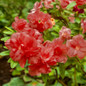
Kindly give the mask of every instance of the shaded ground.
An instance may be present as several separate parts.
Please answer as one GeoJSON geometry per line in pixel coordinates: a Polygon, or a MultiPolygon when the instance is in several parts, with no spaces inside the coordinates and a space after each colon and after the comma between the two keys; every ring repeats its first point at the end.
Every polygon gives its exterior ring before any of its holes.
{"type": "Polygon", "coordinates": [[[11,69],[8,63],[7,62],[8,58],[7,57],[3,57],[5,58],[0,59],[0,86],[1,86],[5,83],[9,82],[12,76],[11,75],[11,69]]]}

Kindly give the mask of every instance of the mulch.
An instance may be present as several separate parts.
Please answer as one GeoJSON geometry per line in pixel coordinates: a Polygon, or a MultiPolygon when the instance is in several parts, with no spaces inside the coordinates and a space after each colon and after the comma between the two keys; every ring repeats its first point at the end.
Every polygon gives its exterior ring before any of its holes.
{"type": "Polygon", "coordinates": [[[0,86],[1,86],[6,83],[9,82],[12,76],[11,73],[11,69],[9,63],[7,62],[8,58],[9,57],[4,57],[0,59],[0,86]]]}

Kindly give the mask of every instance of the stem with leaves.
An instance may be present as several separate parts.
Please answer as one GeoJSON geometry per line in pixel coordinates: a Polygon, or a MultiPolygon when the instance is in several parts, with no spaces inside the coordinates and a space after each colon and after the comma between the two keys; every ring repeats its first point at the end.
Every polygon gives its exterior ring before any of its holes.
{"type": "Polygon", "coordinates": [[[58,78],[57,68],[56,70],[55,68],[56,76],[56,80],[64,86],[67,86],[63,81],[58,78]]]}
{"type": "Polygon", "coordinates": [[[82,65],[80,61],[77,57],[75,57],[81,68],[82,72],[86,75],[86,73],[83,69],[82,65]]]}
{"type": "Polygon", "coordinates": [[[75,86],[79,86],[77,84],[76,73],[76,64],[75,66],[74,76],[74,80],[75,86]]]}

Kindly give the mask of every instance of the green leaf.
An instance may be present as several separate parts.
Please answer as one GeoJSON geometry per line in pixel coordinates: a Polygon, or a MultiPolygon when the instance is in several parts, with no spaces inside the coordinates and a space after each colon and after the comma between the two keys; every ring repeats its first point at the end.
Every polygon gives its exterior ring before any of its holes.
{"type": "Polygon", "coordinates": [[[69,9],[75,6],[76,4],[76,2],[74,0],[73,2],[69,4],[66,8],[69,9]]]}
{"type": "Polygon", "coordinates": [[[48,79],[49,75],[47,74],[42,74],[42,80],[46,83],[48,79]]]}
{"type": "Polygon", "coordinates": [[[61,77],[64,78],[65,76],[65,65],[62,63],[59,64],[59,69],[61,77]]]}
{"type": "Polygon", "coordinates": [[[85,9],[86,8],[86,4],[78,6],[80,9],[85,9]]]}
{"type": "Polygon", "coordinates": [[[0,40],[5,42],[9,39],[11,38],[8,36],[6,37],[0,38],[2,39],[0,40]]]}
{"type": "Polygon", "coordinates": [[[5,27],[5,28],[14,33],[15,31],[10,28],[6,26],[5,27]]]}
{"type": "Polygon", "coordinates": [[[17,71],[21,71],[25,69],[19,66],[21,65],[17,65],[16,69],[17,71]]]}
{"type": "Polygon", "coordinates": [[[62,86],[62,84],[60,84],[60,83],[56,81],[54,85],[52,86],[62,86]]]}
{"type": "Polygon", "coordinates": [[[64,10],[64,13],[68,14],[72,14],[72,11],[68,10],[64,10]]]}
{"type": "Polygon", "coordinates": [[[78,16],[75,20],[76,23],[77,21],[78,25],[81,21],[81,20],[78,16]]]}
{"type": "Polygon", "coordinates": [[[12,59],[10,57],[8,60],[8,63],[11,63],[12,59]]]}
{"type": "Polygon", "coordinates": [[[10,63],[11,68],[15,68],[18,64],[18,62],[14,62],[11,58],[8,60],[8,63],[10,63]]]}
{"type": "Polygon", "coordinates": [[[56,3],[57,2],[52,2],[51,5],[55,5],[56,3]]]}
{"type": "Polygon", "coordinates": [[[12,78],[10,82],[6,84],[2,85],[5,86],[25,86],[24,83],[24,81],[18,77],[14,77],[16,78],[12,78]]]}
{"type": "Polygon", "coordinates": [[[51,29],[57,32],[61,31],[60,30],[59,26],[57,25],[55,26],[51,29]]]}
{"type": "Polygon", "coordinates": [[[18,63],[13,61],[11,63],[11,68],[15,68],[16,67],[18,63]]]}
{"type": "Polygon", "coordinates": [[[46,86],[44,84],[40,83],[36,82],[38,81],[34,81],[30,83],[25,86],[46,86]]]}
{"type": "Polygon", "coordinates": [[[6,46],[3,46],[3,48],[8,49],[6,46]]]}
{"type": "Polygon", "coordinates": [[[9,51],[4,51],[0,53],[1,56],[5,56],[9,55],[9,51]]]}
{"type": "Polygon", "coordinates": [[[24,70],[25,74],[28,74],[28,70],[26,69],[24,70]]]}
{"type": "Polygon", "coordinates": [[[86,62],[84,62],[83,65],[84,70],[86,73],[86,62]]]}
{"type": "Polygon", "coordinates": [[[49,76],[51,76],[55,74],[55,70],[51,69],[53,70],[49,73],[49,76]]]}
{"type": "Polygon", "coordinates": [[[26,75],[24,75],[23,78],[25,82],[32,81],[32,79],[26,75]]]}
{"type": "Polygon", "coordinates": [[[20,71],[14,70],[12,73],[13,76],[18,75],[22,74],[21,73],[20,71]]]}
{"type": "Polygon", "coordinates": [[[5,31],[7,30],[3,31],[4,34],[11,35],[14,33],[10,31],[5,31]]]}

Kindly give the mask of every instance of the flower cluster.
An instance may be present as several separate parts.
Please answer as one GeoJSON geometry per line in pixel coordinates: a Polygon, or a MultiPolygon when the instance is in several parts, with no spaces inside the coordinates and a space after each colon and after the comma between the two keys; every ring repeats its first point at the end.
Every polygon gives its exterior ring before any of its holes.
{"type": "Polygon", "coordinates": [[[61,6],[64,10],[71,2],[75,1],[77,6],[83,5],[86,4],[86,1],[84,0],[59,0],[61,4],[61,6]]]}
{"type": "Polygon", "coordinates": [[[75,0],[59,0],[61,4],[61,6],[64,10],[67,6],[68,5],[73,1],[75,0]]]}
{"type": "Polygon", "coordinates": [[[68,47],[68,52],[67,53],[69,57],[73,57],[78,56],[78,58],[82,59],[83,58],[86,56],[86,39],[85,41],[81,35],[77,35],[72,38],[73,39],[67,40],[66,46],[68,47]]]}
{"type": "MultiPolygon", "coordinates": [[[[30,21],[28,22],[23,19],[18,19],[20,18],[16,17],[14,22],[12,24],[12,28],[17,31],[17,32],[13,34],[9,40],[7,40],[5,44],[6,46],[10,51],[10,57],[15,61],[19,62],[20,66],[23,67],[25,66],[27,60],[28,62],[29,66],[29,74],[33,76],[42,74],[46,74],[50,72],[51,72],[51,66],[53,66],[57,64],[58,63],[66,63],[68,57],[76,57],[76,56],[81,59],[85,57],[86,55],[86,40],[83,39],[82,35],[77,35],[72,38],[71,35],[71,30],[65,26],[63,26],[59,33],[59,37],[54,39],[53,41],[44,41],[42,32],[53,27],[54,24],[55,26],[55,20],[48,13],[44,13],[40,11],[40,8],[42,8],[42,4],[43,2],[46,8],[51,8],[54,6],[50,4],[53,2],[55,2],[55,0],[41,0],[41,2],[37,2],[34,4],[34,8],[32,9],[30,14],[29,14],[27,18],[30,21]]],[[[70,3],[74,0],[60,0],[60,1],[62,8],[64,8],[70,3]]],[[[86,21],[84,20],[81,21],[81,26],[83,29],[83,33],[85,33],[86,31],[86,21]]],[[[79,0],[75,0],[76,1],[77,5],[80,5],[84,3],[85,2],[81,0],[81,4],[79,4],[79,0]]]]}
{"type": "Polygon", "coordinates": [[[71,35],[71,30],[70,29],[65,27],[66,26],[63,26],[59,33],[60,38],[63,39],[67,39],[71,38],[70,33],[71,35]]]}
{"type": "Polygon", "coordinates": [[[32,29],[36,29],[40,32],[42,32],[47,29],[52,28],[51,16],[48,14],[46,14],[38,10],[34,13],[29,14],[27,18],[28,18],[29,22],[29,27],[34,28],[32,29]]]}
{"type": "Polygon", "coordinates": [[[86,0],[73,0],[76,1],[77,5],[80,6],[78,5],[82,5],[86,4],[86,0]]]}

